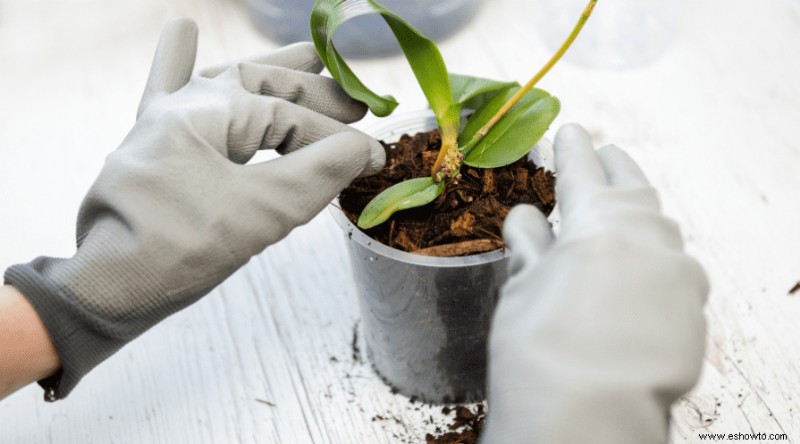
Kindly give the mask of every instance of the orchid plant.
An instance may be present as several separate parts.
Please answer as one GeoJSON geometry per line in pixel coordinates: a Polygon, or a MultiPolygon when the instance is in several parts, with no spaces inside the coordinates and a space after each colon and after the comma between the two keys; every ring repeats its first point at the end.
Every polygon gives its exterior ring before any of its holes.
{"type": "Polygon", "coordinates": [[[513,163],[527,154],[545,133],[560,111],[560,103],[557,98],[535,86],[562,57],[575,40],[593,11],[598,0],[590,0],[570,34],[556,53],[523,87],[518,82],[505,82],[463,75],[448,73],[440,52],[434,43],[397,15],[374,0],[317,0],[311,15],[311,31],[316,50],[329,72],[351,97],[366,104],[376,116],[382,117],[390,115],[398,104],[393,96],[376,94],[357,77],[335,48],[332,38],[338,28],[352,18],[367,14],[380,14],[396,38],[436,118],[441,134],[442,145],[429,176],[407,180],[394,185],[378,195],[365,207],[356,225],[364,229],[374,227],[388,220],[395,212],[428,204],[442,194],[447,184],[458,180],[462,164],[480,168],[497,168],[513,163]],[[475,110],[462,126],[463,109],[475,110]]]}

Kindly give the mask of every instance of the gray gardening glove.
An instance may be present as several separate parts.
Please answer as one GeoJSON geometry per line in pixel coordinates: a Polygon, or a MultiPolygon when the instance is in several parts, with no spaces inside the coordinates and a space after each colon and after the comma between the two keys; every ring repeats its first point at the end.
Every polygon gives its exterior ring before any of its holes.
{"type": "Polygon", "coordinates": [[[489,417],[482,443],[619,444],[667,443],[670,404],[696,384],[704,354],[705,323],[702,311],[708,292],[708,282],[699,264],[685,253],[677,225],[662,215],[656,193],[632,158],[612,145],[595,152],[588,134],[576,124],[561,128],[555,140],[557,191],[562,218],[559,236],[555,238],[544,216],[533,206],[514,207],[505,223],[504,236],[511,250],[510,279],[504,287],[492,324],[489,349],[489,417]]]}
{"type": "Polygon", "coordinates": [[[156,323],[198,300],[257,254],[318,214],[344,186],[360,175],[374,173],[384,165],[384,151],[377,141],[343,124],[362,118],[367,108],[349,98],[333,80],[316,75],[323,68],[311,44],[294,45],[255,59],[209,69],[192,78],[197,30],[191,19],[176,19],[167,25],[160,41],[136,124],[117,150],[111,153],[80,208],[77,227],[78,252],[70,259],[41,257],[28,264],[8,268],[4,280],[22,292],[40,315],[58,351],[62,367],[59,374],[40,382],[49,401],[65,397],[88,371],[156,323]],[[243,165],[260,149],[275,149],[287,155],[264,163],[243,165]]]}

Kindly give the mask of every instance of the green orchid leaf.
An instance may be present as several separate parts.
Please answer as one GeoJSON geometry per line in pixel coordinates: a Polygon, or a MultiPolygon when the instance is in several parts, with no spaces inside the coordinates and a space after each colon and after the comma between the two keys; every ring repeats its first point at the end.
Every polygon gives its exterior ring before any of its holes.
{"type": "Polygon", "coordinates": [[[468,143],[461,148],[465,164],[480,168],[496,168],[510,164],[526,155],[545,133],[560,111],[560,101],[543,90],[534,89],[527,94],[481,139],[474,143],[469,143],[474,135],[496,112],[505,102],[501,96],[487,103],[473,115],[462,133],[463,139],[468,143]]]}
{"type": "Polygon", "coordinates": [[[405,181],[394,185],[373,198],[362,212],[357,223],[360,228],[365,229],[371,228],[385,222],[394,213],[401,210],[423,206],[435,200],[444,190],[444,181],[436,183],[432,177],[425,177],[405,181]]]}
{"type": "Polygon", "coordinates": [[[459,143],[462,153],[466,154],[465,147],[472,139],[475,135],[519,89],[519,86],[513,86],[498,94],[479,107],[474,108],[475,112],[470,116],[459,134],[459,143]]]}
{"type": "Polygon", "coordinates": [[[398,16],[373,0],[317,0],[311,14],[311,33],[317,51],[322,61],[331,74],[351,97],[366,104],[375,115],[382,117],[390,114],[398,104],[391,96],[380,96],[365,86],[346,63],[333,45],[332,38],[336,30],[349,19],[366,14],[379,14],[386,22],[398,41],[436,117],[440,127],[457,127],[460,117],[460,110],[452,106],[452,96],[449,78],[442,56],[434,43],[398,16]]]}
{"type": "Polygon", "coordinates": [[[453,103],[461,109],[466,108],[475,110],[479,108],[497,95],[511,88],[519,88],[519,82],[502,82],[489,79],[450,73],[450,80],[453,96],[453,103]]]}

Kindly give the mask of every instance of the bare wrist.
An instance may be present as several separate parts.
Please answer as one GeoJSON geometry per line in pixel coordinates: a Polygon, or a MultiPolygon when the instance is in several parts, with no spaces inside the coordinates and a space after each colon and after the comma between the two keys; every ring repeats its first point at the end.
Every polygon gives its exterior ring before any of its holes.
{"type": "Polygon", "coordinates": [[[31,383],[42,379],[55,373],[60,367],[59,357],[47,331],[39,316],[32,306],[18,290],[10,285],[0,286],[0,399],[31,383]]]}

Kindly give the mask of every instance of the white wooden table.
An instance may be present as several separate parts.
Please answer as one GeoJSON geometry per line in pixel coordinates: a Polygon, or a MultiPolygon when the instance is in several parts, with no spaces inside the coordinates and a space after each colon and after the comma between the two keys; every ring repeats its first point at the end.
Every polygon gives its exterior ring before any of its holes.
{"type": "MultiPolygon", "coordinates": [[[[541,84],[561,98],[564,109],[556,124],[579,121],[592,130],[598,144],[614,142],[631,151],[660,190],[666,211],[681,223],[691,252],[704,264],[714,287],[707,307],[708,349],[701,384],[674,407],[672,443],[699,442],[698,433],[783,433],[800,443],[800,296],[786,293],[800,278],[800,5],[797,0],[708,0],[677,2],[684,8],[673,46],[655,64],[616,72],[562,64],[541,84]]],[[[358,315],[342,233],[325,213],[252,261],[202,301],[156,327],[91,373],[67,400],[50,405],[41,401],[41,390],[33,385],[0,402],[0,443],[359,443],[420,442],[433,427],[424,422],[439,409],[419,406],[391,392],[350,349],[358,315]]],[[[116,146],[131,126],[160,28],[167,18],[180,13],[197,19],[201,32],[198,65],[216,63],[275,47],[252,29],[240,2],[231,0],[0,0],[0,269],[41,254],[70,256],[78,202],[100,169],[106,153],[116,146]]],[[[526,0],[492,0],[468,29],[440,46],[452,71],[523,81],[550,55],[525,19],[537,15],[537,3],[526,0]]],[[[399,111],[423,108],[424,101],[401,58],[360,62],[353,65],[376,90],[395,94],[403,103],[399,111]]]]}

